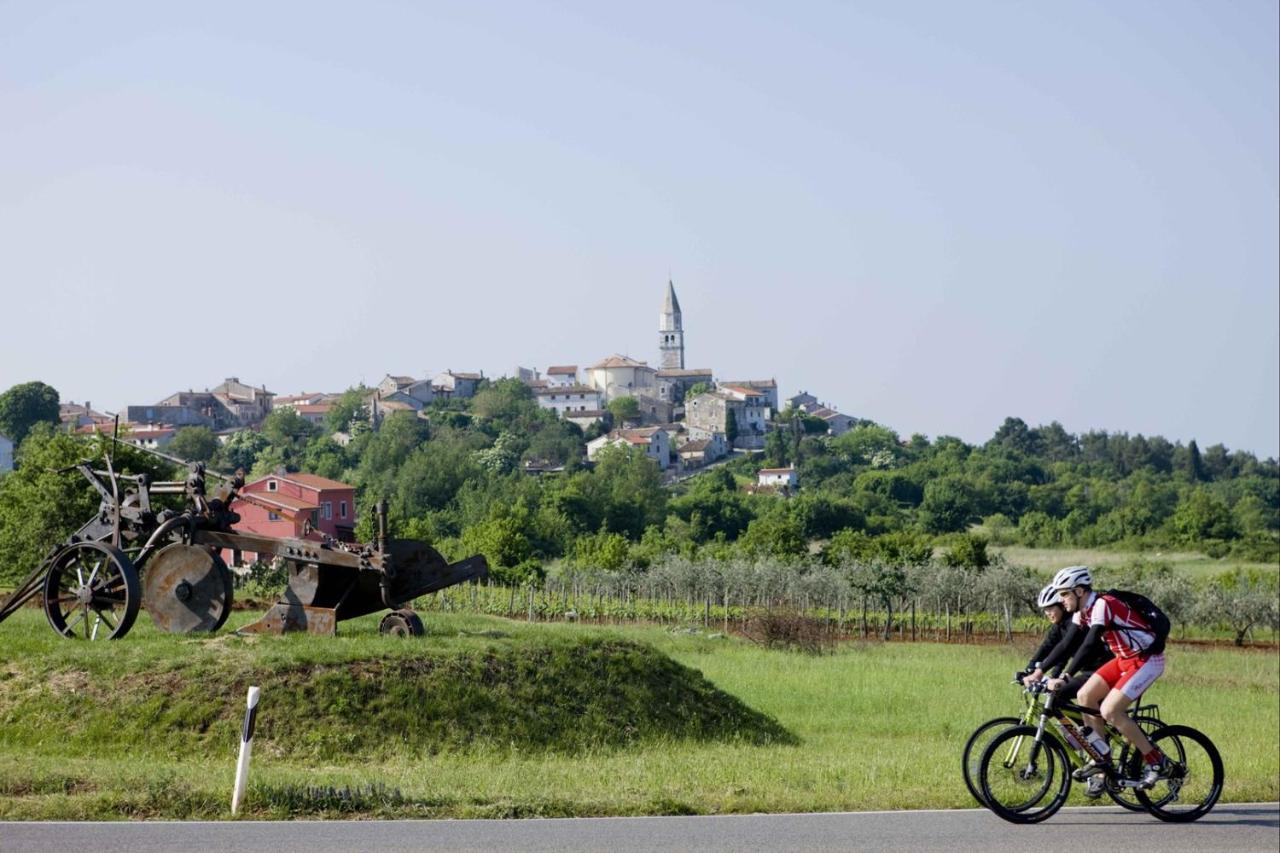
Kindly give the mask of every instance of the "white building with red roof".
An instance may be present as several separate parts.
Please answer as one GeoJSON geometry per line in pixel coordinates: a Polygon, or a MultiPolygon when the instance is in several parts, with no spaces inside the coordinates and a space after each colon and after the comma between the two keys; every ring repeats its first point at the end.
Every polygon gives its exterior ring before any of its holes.
{"type": "Polygon", "coordinates": [[[587,458],[594,461],[596,455],[606,447],[617,446],[630,446],[641,450],[664,471],[670,464],[670,438],[668,432],[659,426],[633,429],[616,429],[587,443],[587,458]]]}

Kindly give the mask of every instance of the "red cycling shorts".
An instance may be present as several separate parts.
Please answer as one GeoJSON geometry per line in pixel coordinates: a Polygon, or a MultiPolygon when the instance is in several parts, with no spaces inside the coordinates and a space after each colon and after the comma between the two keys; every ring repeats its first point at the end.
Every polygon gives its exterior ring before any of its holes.
{"type": "Polygon", "coordinates": [[[1126,659],[1114,658],[1096,670],[1096,675],[1102,677],[1111,689],[1120,691],[1131,700],[1138,699],[1164,671],[1164,654],[1126,659]]]}

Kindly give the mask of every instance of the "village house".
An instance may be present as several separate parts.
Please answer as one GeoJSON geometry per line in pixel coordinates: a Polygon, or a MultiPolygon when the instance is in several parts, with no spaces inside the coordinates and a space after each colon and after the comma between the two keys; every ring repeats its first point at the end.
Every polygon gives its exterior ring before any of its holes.
{"type": "Polygon", "coordinates": [[[434,400],[435,392],[432,379],[424,379],[420,380],[407,376],[395,376],[388,374],[376,387],[376,391],[381,394],[381,399],[415,400],[420,404],[418,408],[428,405],[434,400]]]}
{"type": "Polygon", "coordinates": [[[807,415],[819,418],[826,422],[828,434],[834,436],[843,435],[859,423],[858,419],[841,413],[829,407],[822,404],[813,395],[803,392],[788,399],[788,407],[803,412],[807,415]]]}
{"type": "Polygon", "coordinates": [[[688,441],[678,446],[676,451],[682,470],[691,470],[705,466],[726,456],[729,451],[723,435],[717,433],[708,438],[688,441]]]}
{"type": "Polygon", "coordinates": [[[678,405],[683,403],[689,389],[695,385],[700,383],[709,387],[713,386],[713,371],[709,368],[686,369],[678,368],[665,368],[657,371],[655,377],[657,385],[657,398],[678,405]]]}
{"type": "Polygon", "coordinates": [[[765,402],[772,414],[778,412],[778,393],[776,380],[771,378],[763,380],[725,380],[719,383],[719,388],[726,388],[731,387],[756,391],[764,396],[765,402]]]}
{"type": "MultiPolygon", "coordinates": [[[[354,487],[347,484],[310,474],[296,473],[277,473],[260,478],[243,486],[235,508],[242,518],[236,526],[237,531],[282,538],[303,538],[320,541],[326,536],[344,542],[354,541],[355,512],[354,487]]],[[[251,562],[259,556],[250,553],[241,555],[241,562],[251,562]]]]}
{"type": "Polygon", "coordinates": [[[435,395],[447,398],[469,398],[474,396],[480,382],[484,378],[482,373],[468,373],[446,370],[432,378],[431,383],[435,395]]]}
{"type": "MultiPolygon", "coordinates": [[[[161,425],[152,424],[148,425],[133,425],[121,440],[138,447],[153,450],[160,450],[171,443],[176,433],[176,428],[161,425]]],[[[103,429],[99,424],[83,428],[99,431],[103,429]]]]}
{"type": "Polygon", "coordinates": [[[593,387],[585,385],[560,385],[550,384],[545,387],[534,390],[534,396],[540,408],[552,410],[563,416],[570,412],[599,411],[602,407],[602,393],[593,387]]]}
{"type": "Polygon", "coordinates": [[[791,467],[784,468],[763,468],[758,471],[757,484],[760,487],[780,489],[788,491],[794,490],[798,485],[798,477],[795,469],[791,467]]]}
{"type": "Polygon", "coordinates": [[[0,432],[0,474],[7,473],[14,470],[14,445],[12,440],[6,435],[0,432]]]}
{"type": "Polygon", "coordinates": [[[93,410],[89,401],[79,404],[69,401],[59,405],[59,419],[64,428],[71,432],[75,432],[81,427],[94,425],[105,426],[114,424],[114,416],[93,410]]]}
{"type": "Polygon", "coordinates": [[[606,447],[618,445],[635,447],[644,451],[647,457],[651,459],[663,470],[668,469],[670,462],[670,446],[668,433],[658,426],[633,429],[616,429],[587,443],[587,458],[593,461],[598,453],[606,447]]]}
{"type": "Polygon", "coordinates": [[[763,447],[768,411],[763,394],[749,389],[718,389],[694,397],[686,402],[685,421],[692,439],[706,439],[717,433],[727,437],[730,433],[729,422],[731,412],[737,434],[731,443],[732,447],[740,449],[758,449],[763,447]]]}
{"type": "Polygon", "coordinates": [[[131,405],[126,408],[126,420],[131,423],[165,424],[177,427],[203,425],[215,430],[258,425],[271,412],[275,395],[271,392],[241,383],[238,378],[232,377],[210,391],[198,392],[191,391],[175,393],[151,406],[139,406],[131,405]]]}
{"type": "Polygon", "coordinates": [[[574,386],[578,384],[578,369],[576,365],[558,365],[548,367],[546,371],[546,384],[551,387],[574,386]]]}
{"type": "Polygon", "coordinates": [[[587,368],[586,383],[600,391],[603,395],[606,403],[620,397],[653,394],[656,386],[655,376],[657,372],[646,363],[620,354],[614,354],[587,368]]]}

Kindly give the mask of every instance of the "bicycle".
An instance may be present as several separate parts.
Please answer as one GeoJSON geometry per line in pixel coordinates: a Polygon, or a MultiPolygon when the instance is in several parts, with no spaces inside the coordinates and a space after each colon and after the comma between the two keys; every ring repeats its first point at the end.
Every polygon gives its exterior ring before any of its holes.
{"type": "MultiPolygon", "coordinates": [[[[1037,726],[1019,724],[997,734],[987,746],[979,762],[977,776],[984,804],[1002,819],[1019,824],[1041,822],[1057,812],[1068,798],[1071,782],[1088,779],[1078,773],[1086,760],[1102,761],[1102,756],[1085,738],[1070,715],[1086,710],[1070,702],[1056,703],[1052,697],[1042,703],[1037,726]],[[1081,744],[1081,750],[1070,747],[1058,726],[1081,744]]],[[[1209,813],[1222,793],[1224,769],[1217,748],[1206,735],[1186,725],[1161,725],[1148,735],[1153,744],[1161,749],[1173,765],[1172,773],[1147,790],[1139,781],[1145,766],[1137,749],[1125,748],[1114,762],[1105,763],[1105,789],[1109,794],[1131,790],[1144,809],[1163,822],[1191,822],[1209,813]]],[[[1106,726],[1106,737],[1126,742],[1111,726],[1106,726]]],[[[1045,690],[1043,682],[1031,688],[1041,694],[1045,690]]]]}
{"type": "MultiPolygon", "coordinates": [[[[1026,672],[1016,672],[1011,683],[1022,689],[1025,710],[1020,717],[1010,716],[997,717],[987,721],[975,729],[964,746],[962,754],[962,772],[966,786],[972,796],[983,806],[987,805],[974,778],[977,772],[980,758],[993,737],[1005,729],[1021,725],[1025,726],[1034,725],[1041,713],[1046,693],[1042,690],[1032,690],[1023,686],[1021,678],[1026,672]]],[[[1158,704],[1143,705],[1140,700],[1129,712],[1142,729],[1149,734],[1165,724],[1159,716],[1158,704]]],[[[1125,809],[1138,812],[1144,811],[1145,807],[1129,789],[1108,790],[1107,793],[1111,800],[1125,809]]],[[[1124,739],[1122,758],[1131,747],[1124,739]]],[[[1077,724],[1083,725],[1082,721],[1076,719],[1077,724]]]]}

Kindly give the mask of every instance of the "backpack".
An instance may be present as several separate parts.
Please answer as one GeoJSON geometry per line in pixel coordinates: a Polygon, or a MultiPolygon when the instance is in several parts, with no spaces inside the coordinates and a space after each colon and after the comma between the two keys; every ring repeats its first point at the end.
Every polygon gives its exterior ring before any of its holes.
{"type": "Polygon", "coordinates": [[[1166,642],[1171,630],[1171,623],[1169,618],[1161,609],[1145,596],[1136,592],[1113,589],[1108,590],[1105,594],[1116,598],[1133,610],[1140,614],[1150,627],[1155,636],[1153,643],[1146,651],[1151,655],[1162,654],[1165,648],[1166,642]]]}

